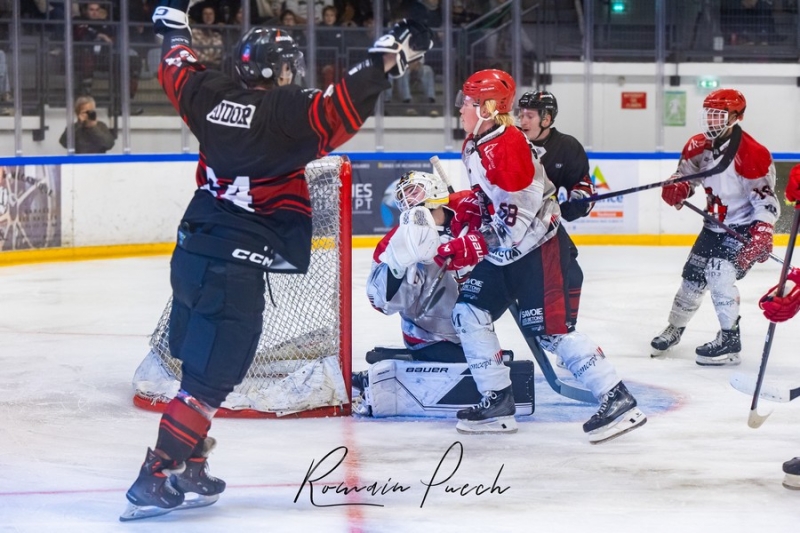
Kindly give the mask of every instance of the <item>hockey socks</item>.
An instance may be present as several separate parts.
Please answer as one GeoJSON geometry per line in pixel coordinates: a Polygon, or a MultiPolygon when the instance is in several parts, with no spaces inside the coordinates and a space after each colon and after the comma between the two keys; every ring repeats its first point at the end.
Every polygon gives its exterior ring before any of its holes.
{"type": "Polygon", "coordinates": [[[210,408],[198,400],[181,390],[178,395],[169,403],[160,421],[156,448],[168,457],[180,462],[194,455],[200,455],[199,448],[208,433],[213,415],[216,410],[210,408]]]}

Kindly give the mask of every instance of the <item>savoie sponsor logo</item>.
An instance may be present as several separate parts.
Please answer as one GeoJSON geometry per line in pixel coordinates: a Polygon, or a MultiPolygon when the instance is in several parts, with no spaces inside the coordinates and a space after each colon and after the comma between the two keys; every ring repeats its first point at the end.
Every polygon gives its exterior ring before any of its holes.
{"type": "Polygon", "coordinates": [[[226,126],[239,127],[249,129],[255,109],[255,105],[245,105],[223,100],[205,117],[210,122],[226,126]]]}
{"type": "Polygon", "coordinates": [[[537,324],[543,323],[543,308],[536,308],[534,309],[528,309],[520,311],[520,321],[522,326],[531,326],[537,324]]]}

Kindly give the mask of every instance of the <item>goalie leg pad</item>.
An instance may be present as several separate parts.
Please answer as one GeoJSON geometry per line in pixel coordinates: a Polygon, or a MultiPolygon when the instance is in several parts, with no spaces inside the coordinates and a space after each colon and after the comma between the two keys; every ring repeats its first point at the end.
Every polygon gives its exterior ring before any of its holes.
{"type": "MultiPolygon", "coordinates": [[[[481,397],[466,363],[438,363],[385,360],[370,366],[369,371],[368,402],[374,417],[404,416],[433,417],[454,417],[457,411],[471,407],[480,402],[481,397]]],[[[531,415],[535,410],[533,361],[506,362],[513,386],[514,399],[517,415],[531,415]]]]}

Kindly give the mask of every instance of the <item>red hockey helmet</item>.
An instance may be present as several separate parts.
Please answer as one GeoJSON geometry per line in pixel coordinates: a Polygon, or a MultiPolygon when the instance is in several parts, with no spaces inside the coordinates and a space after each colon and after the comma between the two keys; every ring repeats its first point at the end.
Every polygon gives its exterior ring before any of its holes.
{"type": "Polygon", "coordinates": [[[736,112],[739,118],[743,118],[746,106],[746,99],[740,91],[733,89],[717,89],[706,96],[703,103],[704,108],[724,110],[729,113],[736,112]]]}
{"type": "Polygon", "coordinates": [[[746,106],[746,100],[740,91],[732,89],[719,89],[712,92],[704,99],[703,106],[700,117],[700,124],[703,129],[704,136],[708,139],[714,139],[723,136],[737,120],[742,120],[746,106]],[[735,113],[735,120],[731,121],[731,113],[735,113]]]}
{"type": "Polygon", "coordinates": [[[492,99],[496,101],[498,113],[511,113],[516,93],[516,86],[512,77],[507,73],[501,70],[493,69],[488,69],[479,71],[473,74],[467,79],[463,85],[462,90],[463,95],[471,98],[477,102],[482,104],[486,100],[492,99]]]}

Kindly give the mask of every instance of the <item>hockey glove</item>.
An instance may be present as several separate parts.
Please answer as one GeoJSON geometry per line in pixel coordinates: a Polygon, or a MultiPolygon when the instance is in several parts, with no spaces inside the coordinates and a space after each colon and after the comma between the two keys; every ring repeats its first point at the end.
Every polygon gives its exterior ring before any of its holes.
{"type": "Polygon", "coordinates": [[[759,301],[759,306],[763,311],[766,318],[772,322],[783,322],[795,316],[800,308],[800,269],[794,268],[789,271],[783,292],[783,296],[777,296],[777,286],[772,287],[759,301]]]}
{"type": "Polygon", "coordinates": [[[755,262],[764,262],[768,259],[773,247],[773,226],[760,220],[750,226],[750,239],[740,250],[736,258],[736,266],[743,271],[750,269],[755,262]]]}
{"type": "Polygon", "coordinates": [[[409,64],[422,58],[426,52],[433,47],[433,35],[430,29],[426,26],[413,20],[404,19],[394,25],[389,33],[379,38],[368,51],[371,53],[396,54],[396,66],[388,73],[390,78],[399,78],[404,74],[409,64]]]}
{"type": "Polygon", "coordinates": [[[487,254],[488,250],[485,240],[482,234],[476,230],[472,230],[465,235],[454,239],[447,243],[440,246],[437,250],[438,254],[434,259],[439,266],[446,264],[448,258],[452,258],[447,267],[448,270],[458,270],[475,265],[487,254]]]}
{"type": "Polygon", "coordinates": [[[574,185],[570,191],[568,201],[561,203],[560,206],[563,220],[572,221],[587,216],[593,208],[595,202],[577,201],[586,199],[596,194],[596,190],[593,182],[588,175],[582,178],[578,183],[574,185]]]}
{"type": "MultiPolygon", "coordinates": [[[[669,184],[662,187],[662,198],[668,205],[676,207],[676,209],[682,209],[682,203],[692,195],[694,191],[692,187],[689,183],[684,181],[684,182],[669,184]]],[[[672,179],[681,178],[680,174],[673,174],[672,179]]]]}
{"type": "Polygon", "coordinates": [[[785,194],[787,201],[794,203],[800,202],[800,165],[795,165],[790,172],[785,194]]]}
{"type": "Polygon", "coordinates": [[[419,206],[401,213],[400,224],[390,239],[386,250],[379,256],[379,260],[388,265],[395,278],[401,279],[408,268],[420,262],[426,263],[431,262],[436,254],[440,242],[438,232],[435,228],[433,217],[427,208],[419,206]]]}
{"type": "Polygon", "coordinates": [[[449,198],[448,207],[454,211],[454,215],[450,222],[450,227],[451,233],[455,236],[460,236],[464,227],[468,230],[479,229],[482,224],[482,219],[480,201],[476,194],[472,191],[461,191],[451,194],[449,198]]]}

